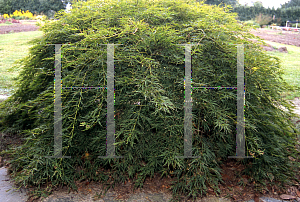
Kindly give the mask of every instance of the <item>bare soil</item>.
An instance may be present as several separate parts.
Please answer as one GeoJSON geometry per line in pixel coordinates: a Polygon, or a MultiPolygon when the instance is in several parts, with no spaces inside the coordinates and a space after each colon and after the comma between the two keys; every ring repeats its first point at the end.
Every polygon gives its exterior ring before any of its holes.
{"type": "MultiPolygon", "coordinates": [[[[29,24],[25,24],[25,22],[31,22],[29,21],[25,21],[18,23],[14,23],[10,25],[4,25],[0,26],[0,34],[5,34],[17,32],[23,32],[32,31],[36,31],[40,28],[34,24],[29,24]]],[[[34,21],[30,21],[32,22],[34,23],[34,21]]]]}
{"type": "Polygon", "coordinates": [[[279,43],[289,45],[296,45],[294,46],[300,47],[300,32],[284,31],[275,30],[267,29],[259,29],[251,31],[251,33],[265,40],[279,43]]]}

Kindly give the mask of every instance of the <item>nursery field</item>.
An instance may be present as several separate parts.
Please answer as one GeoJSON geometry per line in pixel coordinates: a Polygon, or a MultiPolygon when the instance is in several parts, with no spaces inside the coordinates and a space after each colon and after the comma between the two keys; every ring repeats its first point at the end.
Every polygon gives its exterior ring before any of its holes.
{"type": "Polygon", "coordinates": [[[0,24],[0,34],[5,34],[10,33],[21,32],[36,31],[40,28],[36,25],[37,21],[31,20],[20,20],[19,19],[20,23],[9,23],[11,24],[4,23],[0,24]]]}
{"type": "Polygon", "coordinates": [[[300,33],[298,32],[288,31],[274,30],[266,28],[261,28],[263,29],[257,29],[252,31],[253,34],[262,38],[266,40],[283,44],[289,45],[293,45],[299,47],[300,45],[300,33]]]}
{"type": "Polygon", "coordinates": [[[261,29],[257,30],[253,30],[252,33],[257,36],[265,40],[265,42],[273,47],[273,51],[267,51],[270,55],[278,57],[282,61],[282,65],[286,74],[283,77],[288,83],[297,87],[298,87],[298,90],[294,92],[287,92],[282,96],[287,96],[287,99],[293,99],[296,97],[300,97],[300,66],[298,58],[300,51],[300,33],[291,32],[287,31],[282,31],[266,29],[261,29]],[[276,50],[280,47],[286,47],[288,52],[288,53],[279,52],[276,50]]]}
{"type": "Polygon", "coordinates": [[[297,87],[299,89],[295,92],[285,92],[283,96],[286,96],[287,99],[293,99],[296,97],[300,97],[300,89],[299,91],[300,83],[300,65],[297,59],[300,52],[300,47],[297,47],[293,45],[287,45],[275,42],[265,41],[267,43],[274,47],[275,51],[269,51],[268,54],[278,57],[282,62],[282,65],[285,72],[285,74],[283,77],[287,82],[288,83],[297,87]],[[289,53],[285,53],[276,51],[277,50],[281,47],[283,47],[283,46],[287,48],[288,52],[289,53]]]}

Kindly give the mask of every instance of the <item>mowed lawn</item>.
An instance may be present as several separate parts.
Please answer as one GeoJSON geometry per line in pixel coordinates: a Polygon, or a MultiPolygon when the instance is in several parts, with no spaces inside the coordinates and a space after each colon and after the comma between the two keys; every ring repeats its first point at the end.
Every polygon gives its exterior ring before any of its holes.
{"type": "Polygon", "coordinates": [[[17,77],[19,73],[19,70],[10,71],[10,68],[13,67],[15,61],[24,57],[29,54],[29,48],[33,46],[26,43],[37,37],[41,37],[43,33],[42,31],[33,31],[31,32],[24,32],[5,34],[0,34],[0,94],[8,94],[14,87],[15,81],[12,79],[17,77]]]}
{"type": "Polygon", "coordinates": [[[300,47],[295,46],[291,45],[287,45],[268,41],[264,41],[269,44],[275,48],[283,47],[287,47],[288,53],[274,52],[268,52],[269,55],[278,57],[281,60],[283,69],[284,69],[285,74],[282,79],[285,79],[287,83],[296,87],[296,91],[295,92],[291,92],[287,91],[283,96],[286,96],[287,99],[293,99],[296,97],[300,97],[300,66],[299,59],[300,51],[300,47]]]}

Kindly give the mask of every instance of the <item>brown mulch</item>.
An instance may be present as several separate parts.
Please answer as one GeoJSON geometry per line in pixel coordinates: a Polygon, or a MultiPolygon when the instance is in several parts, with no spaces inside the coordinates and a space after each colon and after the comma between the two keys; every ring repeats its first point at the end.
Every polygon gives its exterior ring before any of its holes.
{"type": "MultiPolygon", "coordinates": [[[[265,197],[272,198],[280,200],[280,195],[285,194],[293,196],[299,196],[300,190],[300,185],[286,186],[286,190],[276,186],[271,186],[267,181],[267,189],[261,191],[257,189],[255,182],[249,183],[249,177],[244,175],[238,177],[236,173],[242,171],[245,167],[235,160],[233,159],[227,159],[222,166],[223,172],[222,176],[224,183],[220,183],[218,186],[222,193],[217,198],[226,198],[231,201],[236,202],[248,201],[255,198],[260,197],[265,197]],[[240,181],[243,181],[244,185],[239,184],[240,181]]],[[[125,201],[134,194],[144,192],[142,193],[150,194],[163,193],[170,196],[173,194],[170,188],[172,184],[172,181],[175,181],[175,176],[171,176],[165,177],[162,180],[157,172],[154,178],[150,179],[148,176],[146,179],[143,188],[139,188],[133,192],[133,184],[132,180],[126,181],[125,183],[121,183],[112,188],[109,189],[108,193],[113,193],[113,195],[107,194],[110,195],[106,198],[112,201],[125,201]]],[[[78,188],[78,194],[82,195],[87,197],[90,193],[95,196],[93,189],[101,187],[101,190],[105,190],[102,184],[98,182],[92,182],[84,181],[77,184],[78,188]]],[[[208,187],[208,192],[205,198],[210,197],[216,196],[216,194],[211,187],[208,187]]],[[[59,196],[66,197],[70,195],[62,193],[62,188],[58,188],[55,192],[60,192],[59,196]]],[[[193,202],[192,198],[187,199],[182,195],[180,201],[187,202],[193,202]]],[[[198,197],[197,202],[199,202],[202,200],[198,197]]],[[[39,199],[36,201],[41,202],[43,200],[39,199]]],[[[102,196],[98,198],[104,198],[103,194],[102,196]]],[[[36,200],[34,200],[29,202],[32,202],[36,200]]]]}
{"type": "Polygon", "coordinates": [[[23,32],[32,31],[36,31],[40,28],[38,26],[31,24],[26,24],[16,23],[11,24],[13,25],[8,25],[0,26],[0,34],[5,34],[17,32],[23,32]]]}

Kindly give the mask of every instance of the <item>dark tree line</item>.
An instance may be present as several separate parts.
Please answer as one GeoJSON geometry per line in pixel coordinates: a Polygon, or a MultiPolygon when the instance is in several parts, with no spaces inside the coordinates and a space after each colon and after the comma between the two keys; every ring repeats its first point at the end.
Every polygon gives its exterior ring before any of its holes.
{"type": "Polygon", "coordinates": [[[285,26],[287,20],[288,21],[300,21],[300,0],[292,0],[286,3],[279,8],[275,9],[274,7],[272,8],[267,8],[263,7],[262,3],[258,1],[254,3],[254,5],[253,6],[243,5],[239,4],[236,0],[207,0],[205,4],[218,5],[224,3],[233,7],[232,12],[234,12],[238,13],[239,19],[241,21],[254,20],[256,16],[260,15],[261,14],[269,16],[272,20],[269,24],[275,23],[278,25],[285,26]]]}
{"type": "Polygon", "coordinates": [[[282,5],[282,8],[287,8],[300,6],[300,0],[292,0],[282,5]]]}
{"type": "Polygon", "coordinates": [[[238,13],[239,19],[239,20],[244,21],[250,20],[255,18],[255,17],[261,13],[262,14],[270,16],[272,20],[269,24],[273,23],[277,23],[279,25],[284,26],[287,20],[288,21],[298,21],[300,17],[300,6],[289,7],[285,8],[280,8],[274,9],[274,6],[272,9],[270,8],[259,7],[253,6],[252,7],[239,5],[240,6],[234,7],[232,11],[238,13]]]}
{"type": "MultiPolygon", "coordinates": [[[[254,20],[256,16],[260,14],[267,15],[273,19],[269,24],[273,23],[277,23],[279,25],[284,26],[287,21],[295,21],[300,20],[300,0],[291,0],[290,2],[286,3],[279,8],[264,8],[260,1],[255,2],[253,6],[243,5],[239,4],[237,0],[206,0],[205,4],[216,5],[224,4],[233,6],[232,12],[238,13],[239,19],[241,21],[254,20]]],[[[16,10],[28,10],[35,14],[46,14],[49,18],[53,16],[55,12],[66,8],[67,3],[73,3],[82,0],[0,0],[0,13],[4,13],[11,14],[16,10]]],[[[83,0],[81,1],[87,1],[83,0]]]]}
{"type": "Polygon", "coordinates": [[[8,13],[6,14],[11,14],[16,10],[20,10],[24,11],[29,10],[31,13],[36,14],[44,14],[48,16],[53,16],[54,12],[61,10],[61,9],[65,9],[66,7],[67,2],[63,2],[60,0],[0,0],[0,12],[1,14],[8,13]]]}
{"type": "Polygon", "coordinates": [[[236,0],[208,0],[204,3],[212,5],[218,5],[223,3],[225,4],[234,6],[238,4],[238,1],[236,0]]]}

